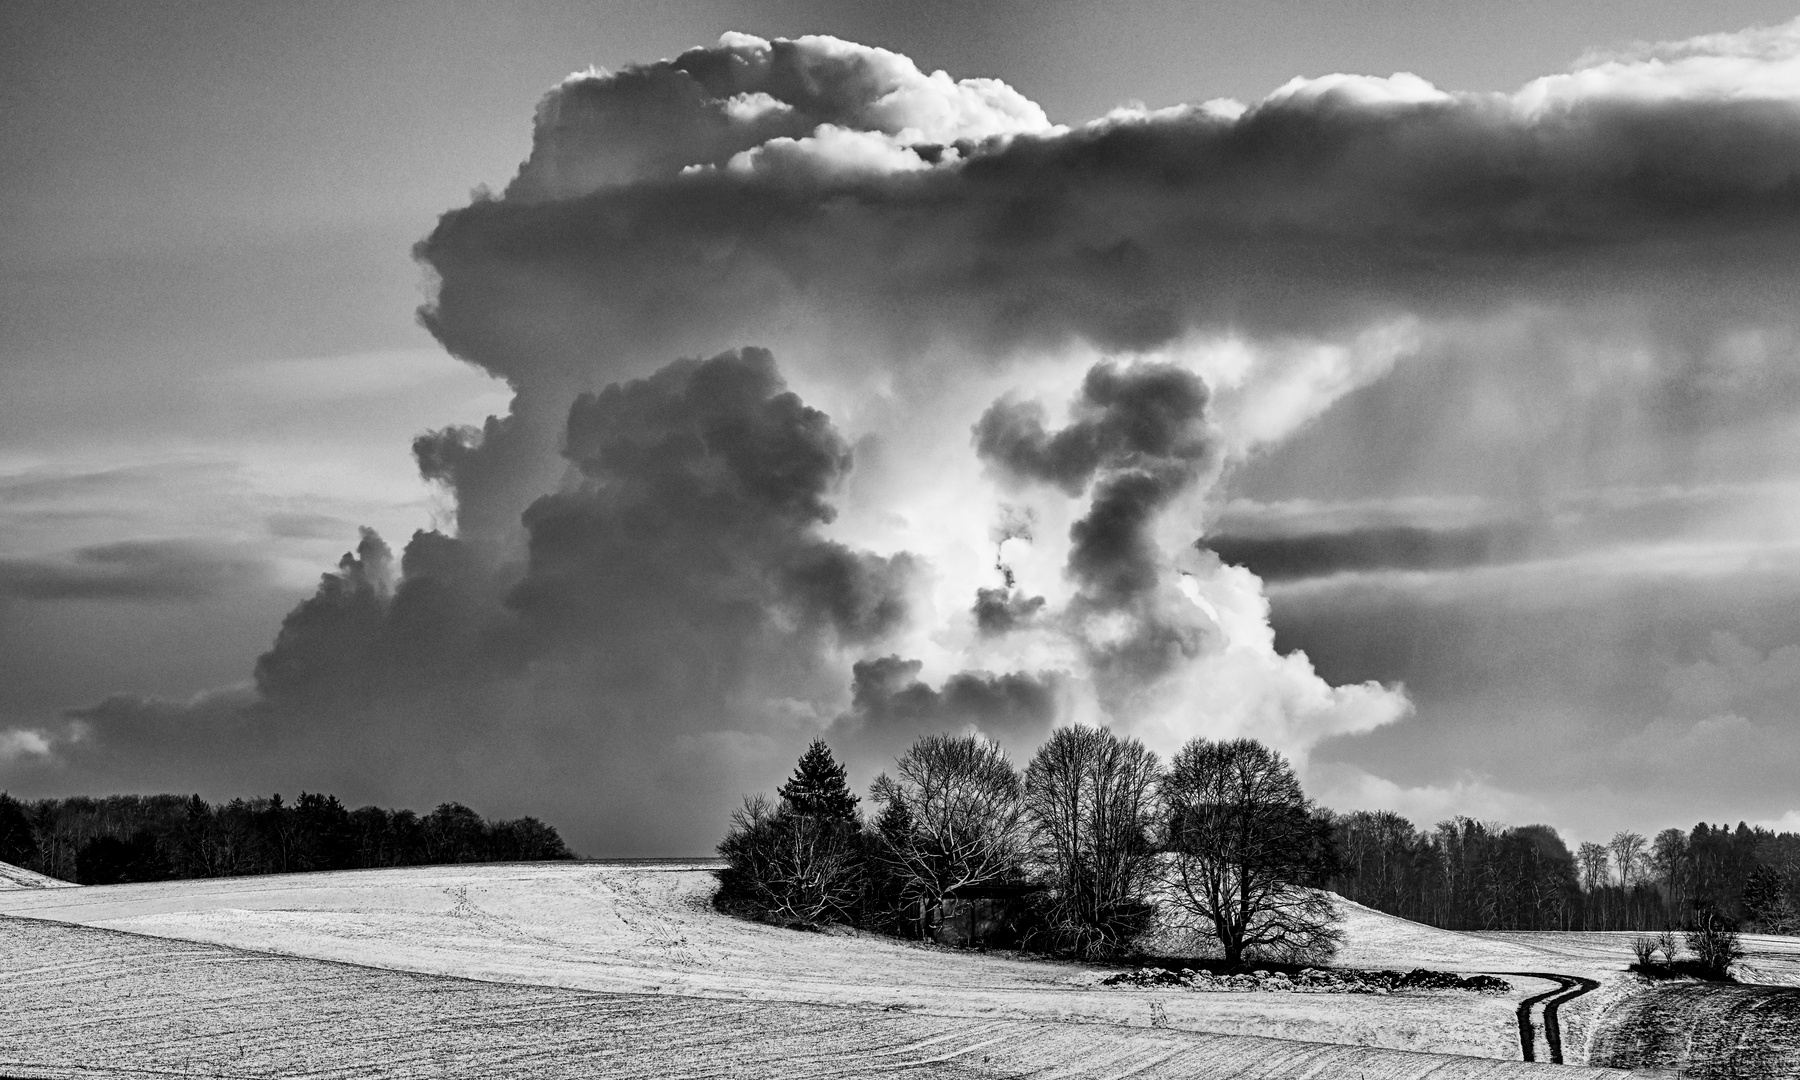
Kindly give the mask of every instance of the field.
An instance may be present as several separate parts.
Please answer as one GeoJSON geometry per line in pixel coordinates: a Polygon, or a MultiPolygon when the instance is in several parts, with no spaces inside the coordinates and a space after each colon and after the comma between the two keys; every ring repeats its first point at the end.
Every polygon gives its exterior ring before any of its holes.
{"type": "MultiPolygon", "coordinates": [[[[561,864],[417,868],[0,892],[0,940],[0,1023],[16,1037],[0,1051],[0,1075],[77,1076],[108,1062],[131,1062],[122,1075],[152,1075],[183,1054],[181,1075],[306,1076],[707,1075],[860,1075],[901,1068],[931,1076],[1502,1076],[1538,1068],[1520,1063],[1517,1003],[1556,984],[1518,977],[1509,996],[1421,990],[1384,996],[1223,993],[1099,986],[1106,969],[902,943],[861,933],[805,934],[727,919],[709,907],[710,863],[561,864]]],[[[1560,936],[1478,936],[1440,931],[1347,905],[1346,965],[1476,971],[1618,971],[1605,940],[1559,949],[1560,936]]]]}
{"type": "Polygon", "coordinates": [[[6,863],[0,861],[0,891],[24,889],[59,888],[72,888],[72,884],[6,863]]]}

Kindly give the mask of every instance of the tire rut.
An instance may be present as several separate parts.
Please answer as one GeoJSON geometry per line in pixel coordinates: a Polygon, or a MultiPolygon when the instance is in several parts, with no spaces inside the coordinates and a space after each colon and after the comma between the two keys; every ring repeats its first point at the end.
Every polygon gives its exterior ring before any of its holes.
{"type": "Polygon", "coordinates": [[[1557,988],[1526,998],[1516,1008],[1523,1061],[1536,1061],[1536,1036],[1531,1014],[1532,1008],[1541,1003],[1543,1007],[1545,1041],[1549,1052],[1549,1063],[1564,1064],[1561,1042],[1561,1031],[1558,1013],[1560,1006],[1598,988],[1599,982],[1587,978],[1547,972],[1494,972],[1494,974],[1543,979],[1558,983],[1557,988]]]}

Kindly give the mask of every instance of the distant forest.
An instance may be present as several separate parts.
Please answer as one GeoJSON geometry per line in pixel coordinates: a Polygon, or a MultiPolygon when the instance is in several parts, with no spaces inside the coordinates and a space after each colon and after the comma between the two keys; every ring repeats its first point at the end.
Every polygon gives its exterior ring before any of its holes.
{"type": "Polygon", "coordinates": [[[1342,895],[1374,909],[1443,928],[1459,930],[1654,930],[1685,925],[1697,909],[1712,909],[1750,930],[1784,934],[1800,932],[1800,835],[1750,827],[1698,824],[1689,832],[1671,828],[1649,837],[1622,831],[1607,844],[1584,843],[1572,853],[1551,827],[1542,825],[1511,827],[1460,817],[1424,832],[1396,813],[1358,812],[1331,816],[1339,866],[1329,885],[1342,895]]]}
{"type": "Polygon", "coordinates": [[[0,860],[60,879],[93,884],[434,864],[567,859],[574,858],[554,828],[532,817],[491,821],[457,802],[443,803],[427,815],[372,806],[349,810],[333,795],[303,792],[290,804],[277,795],[212,805],[197,795],[129,795],[20,801],[0,792],[0,860]]]}

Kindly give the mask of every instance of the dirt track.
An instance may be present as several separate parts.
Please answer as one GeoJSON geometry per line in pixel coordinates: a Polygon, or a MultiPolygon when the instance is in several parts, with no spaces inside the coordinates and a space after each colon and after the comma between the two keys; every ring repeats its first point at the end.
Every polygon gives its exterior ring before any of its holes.
{"type": "Polygon", "coordinates": [[[1558,1012],[1560,1006],[1598,988],[1600,983],[1592,979],[1545,972],[1504,972],[1500,974],[1554,981],[1559,985],[1556,989],[1537,994],[1520,1002],[1517,1013],[1523,1060],[1537,1061],[1537,1028],[1532,1019],[1533,1008],[1541,1008],[1542,1027],[1548,1063],[1559,1064],[1565,1063],[1558,1012]]]}
{"type": "MultiPolygon", "coordinates": [[[[474,1077],[828,1077],[894,1074],[954,1078],[1134,1076],[1164,1078],[1478,1078],[1538,1075],[1539,1066],[1377,1049],[1095,1024],[1064,1024],[918,1014],[909,1010],[586,991],[481,982],[302,959],[28,919],[0,917],[0,1074],[39,1078],[112,1077],[357,1078],[474,1077]]],[[[1556,1076],[1608,1075],[1597,1071],[1561,1069],[1556,1076]]]]}

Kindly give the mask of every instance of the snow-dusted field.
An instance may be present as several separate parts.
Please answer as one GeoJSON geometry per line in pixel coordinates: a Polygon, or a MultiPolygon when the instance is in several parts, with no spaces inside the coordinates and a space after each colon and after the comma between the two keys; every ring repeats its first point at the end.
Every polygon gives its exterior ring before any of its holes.
{"type": "MultiPolygon", "coordinates": [[[[1133,1027],[984,1019],[863,1006],[829,1006],[656,994],[621,995],[446,978],[263,954],[35,920],[0,918],[0,1075],[43,1078],[264,1077],[525,1080],[585,1077],[626,1078],[770,1077],[785,1080],[889,1075],[964,1080],[1029,1076],[1043,1080],[1132,1076],[1142,1080],[1360,1077],[1372,1080],[1484,1080],[1543,1074],[1540,1066],[1374,1049],[1133,1027]]],[[[1556,1075],[1618,1075],[1568,1069],[1556,1075]]]]}
{"type": "MultiPolygon", "coordinates": [[[[5,892],[0,913],[131,933],[109,935],[24,920],[0,920],[0,1021],[16,1031],[22,1016],[56,1027],[55,993],[84,1002],[82,1037],[98,1041],[150,1039],[169,1019],[130,1019],[154,1000],[164,1012],[191,998],[194,1014],[179,1023],[256,1032],[270,1055],[291,1030],[369,1039],[378,1028],[429,1045],[421,1054],[463,1054],[461,1033],[494,1024],[515,1032],[567,1024],[578,1043],[657,1046],[655,1032],[680,1030],[684,1045],[762,1046],[744,1062],[815,1053],[822,1067],[866,1074],[852,1063],[921,1059],[926,1039],[943,1034],[944,1075],[1012,1075],[1061,1062],[1078,1075],[1099,1075],[1160,1061],[1156,1075],[1238,1076],[1236,1060],[1254,1075],[1381,1076],[1506,1074],[1519,1055],[1514,1010],[1520,998],[1553,985],[1522,979],[1508,998],[1442,991],[1375,996],[1200,993],[1182,990],[1102,988],[1100,969],[927,947],[858,934],[806,934],[727,919],[710,908],[711,864],[558,864],[418,868],[5,892]],[[1349,1046],[1489,1057],[1488,1062],[1379,1052],[1349,1046]],[[447,1002],[468,1012],[455,1021],[434,1019],[447,1002]],[[322,1018],[353,1015],[357,1024],[339,1032],[322,1018]],[[1194,1039],[1193,1033],[1297,1041],[1194,1039]],[[216,1014],[226,1004],[244,1014],[227,1023],[216,1014]],[[1178,1062],[1203,1060],[1207,1069],[1181,1071],[1178,1062]]],[[[1358,965],[1483,970],[1558,970],[1538,944],[1439,932],[1351,906],[1344,961],[1358,965]]],[[[802,1075],[786,1067],[726,1074],[802,1075]]]]}
{"type": "Polygon", "coordinates": [[[74,888],[73,884],[13,865],[9,863],[0,862],[0,891],[25,889],[60,888],[74,888]]]}
{"type": "MultiPolygon", "coordinates": [[[[1551,969],[1605,980],[1626,968],[1636,960],[1631,949],[1640,932],[1478,932],[1470,936],[1502,945],[1529,947],[1550,958],[1551,969]]],[[[1744,934],[1739,938],[1747,956],[1732,968],[1739,981],[1773,985],[1800,986],[1800,937],[1753,934],[1744,934]]]]}

